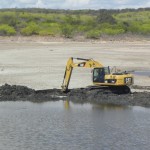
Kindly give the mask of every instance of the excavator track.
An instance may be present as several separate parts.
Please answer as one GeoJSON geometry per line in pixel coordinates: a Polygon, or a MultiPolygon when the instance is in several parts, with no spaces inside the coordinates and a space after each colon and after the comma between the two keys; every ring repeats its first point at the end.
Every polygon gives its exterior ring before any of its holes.
{"type": "Polygon", "coordinates": [[[102,92],[107,93],[122,94],[127,94],[131,93],[131,91],[129,87],[127,86],[118,86],[120,87],[116,86],[109,86],[111,87],[105,86],[89,86],[88,85],[87,90],[93,90],[97,89],[101,91],[102,92]]]}

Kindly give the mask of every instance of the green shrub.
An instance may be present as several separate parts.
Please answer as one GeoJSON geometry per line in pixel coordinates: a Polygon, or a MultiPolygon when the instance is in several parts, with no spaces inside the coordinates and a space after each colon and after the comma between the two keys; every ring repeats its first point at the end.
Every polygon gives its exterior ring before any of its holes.
{"type": "Polygon", "coordinates": [[[125,33],[125,30],[121,24],[114,24],[112,25],[108,23],[102,23],[104,24],[99,24],[101,25],[97,26],[97,30],[99,30],[101,34],[114,35],[121,34],[125,33]]]}
{"type": "Polygon", "coordinates": [[[64,25],[63,25],[61,29],[62,33],[62,35],[66,37],[67,38],[72,38],[74,34],[75,31],[72,25],[66,24],[64,25]]]}
{"type": "Polygon", "coordinates": [[[90,31],[86,33],[86,37],[89,38],[98,39],[100,36],[101,32],[98,30],[90,30],[90,31]]]}
{"type": "Polygon", "coordinates": [[[19,32],[28,25],[28,23],[24,21],[22,21],[18,22],[18,24],[16,26],[16,28],[19,32]]]}
{"type": "Polygon", "coordinates": [[[43,36],[47,36],[50,35],[51,36],[55,36],[55,33],[53,31],[49,30],[46,29],[45,31],[44,29],[39,31],[39,35],[43,36]]]}
{"type": "Polygon", "coordinates": [[[109,28],[105,28],[107,29],[103,29],[102,32],[104,34],[111,35],[115,35],[122,34],[126,31],[123,29],[117,29],[109,28]]]}
{"type": "Polygon", "coordinates": [[[31,23],[27,24],[27,26],[21,30],[21,32],[22,34],[27,36],[31,35],[38,34],[39,30],[39,26],[35,23],[33,22],[29,22],[31,23]]]}
{"type": "Polygon", "coordinates": [[[66,15],[65,22],[71,25],[78,24],[81,22],[75,17],[72,16],[74,15],[66,15]]]}
{"type": "Polygon", "coordinates": [[[145,34],[150,34],[150,24],[142,24],[142,25],[138,27],[140,28],[138,28],[140,33],[145,34]]]}
{"type": "MultiPolygon", "coordinates": [[[[136,24],[138,23],[131,21],[133,22],[128,22],[128,26],[126,26],[126,28],[127,32],[136,33],[138,32],[139,24],[136,24]]],[[[127,25],[127,22],[126,23],[127,25]]]]}
{"type": "Polygon", "coordinates": [[[16,14],[12,12],[13,13],[3,13],[3,15],[0,15],[0,23],[3,24],[9,24],[7,25],[11,26],[15,27],[17,23],[18,19],[17,21],[17,17],[16,14]]]}
{"type": "Polygon", "coordinates": [[[0,25],[0,35],[9,35],[7,36],[11,35],[15,35],[16,33],[15,29],[12,27],[6,24],[2,24],[4,25],[0,25]]]}
{"type": "Polygon", "coordinates": [[[86,24],[87,25],[81,25],[77,26],[78,33],[79,32],[87,32],[93,29],[93,27],[86,24]]]}
{"type": "Polygon", "coordinates": [[[101,12],[97,17],[96,19],[98,23],[106,23],[115,24],[116,22],[115,18],[110,14],[106,12],[101,13],[103,12],[101,12]]]}
{"type": "Polygon", "coordinates": [[[41,36],[48,35],[53,36],[60,35],[61,29],[60,30],[60,25],[57,23],[43,23],[39,25],[39,35],[43,35],[41,36]]]}

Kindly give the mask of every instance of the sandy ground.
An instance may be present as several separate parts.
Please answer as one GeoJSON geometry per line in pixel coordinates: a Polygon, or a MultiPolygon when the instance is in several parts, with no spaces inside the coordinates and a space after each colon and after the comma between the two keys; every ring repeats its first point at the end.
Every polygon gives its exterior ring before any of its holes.
{"type": "MultiPolygon", "coordinates": [[[[92,58],[101,62],[106,66],[116,66],[123,70],[150,71],[150,41],[136,41],[132,42],[128,41],[101,41],[79,42],[71,41],[47,42],[37,41],[39,42],[27,41],[9,41],[0,39],[0,86],[6,83],[11,84],[22,85],[27,86],[31,88],[37,89],[41,89],[60,88],[62,83],[66,63],[69,57],[75,57],[92,58]]],[[[73,73],[70,84],[70,88],[84,87],[92,84],[91,79],[91,69],[78,69],[73,70],[73,73]]],[[[135,75],[135,84],[143,86],[150,86],[150,75],[141,76],[135,75]]]]}

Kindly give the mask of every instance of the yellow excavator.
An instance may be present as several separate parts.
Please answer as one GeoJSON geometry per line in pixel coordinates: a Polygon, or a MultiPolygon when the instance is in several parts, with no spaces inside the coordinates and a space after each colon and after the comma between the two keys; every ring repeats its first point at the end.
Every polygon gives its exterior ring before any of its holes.
{"type": "Polygon", "coordinates": [[[125,71],[126,72],[115,72],[111,73],[111,70],[109,66],[108,67],[104,67],[101,63],[92,59],[76,58],[71,57],[71,58],[68,59],[66,66],[63,82],[61,87],[64,92],[67,92],[71,76],[73,69],[74,68],[78,67],[87,68],[92,68],[93,70],[93,82],[94,86],[98,87],[103,86],[111,87],[115,88],[114,87],[119,90],[120,89],[122,89],[126,92],[124,93],[128,93],[130,90],[129,86],[133,84],[134,80],[133,76],[132,74],[125,71]],[[74,62],[74,59],[81,61],[82,62],[74,62]]]}

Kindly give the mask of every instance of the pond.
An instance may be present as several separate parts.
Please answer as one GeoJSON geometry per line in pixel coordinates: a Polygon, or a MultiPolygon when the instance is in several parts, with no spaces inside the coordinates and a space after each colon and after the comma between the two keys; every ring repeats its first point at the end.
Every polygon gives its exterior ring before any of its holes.
{"type": "Polygon", "coordinates": [[[56,102],[45,102],[41,103],[23,102],[0,102],[0,149],[5,150],[71,150],[75,150],[79,149],[84,150],[100,150],[98,149],[109,150],[111,149],[116,150],[127,150],[131,149],[134,150],[149,149],[150,145],[150,109],[142,107],[126,107],[106,105],[86,104],[80,104],[70,103],[66,101],[58,101],[56,102]]]}

